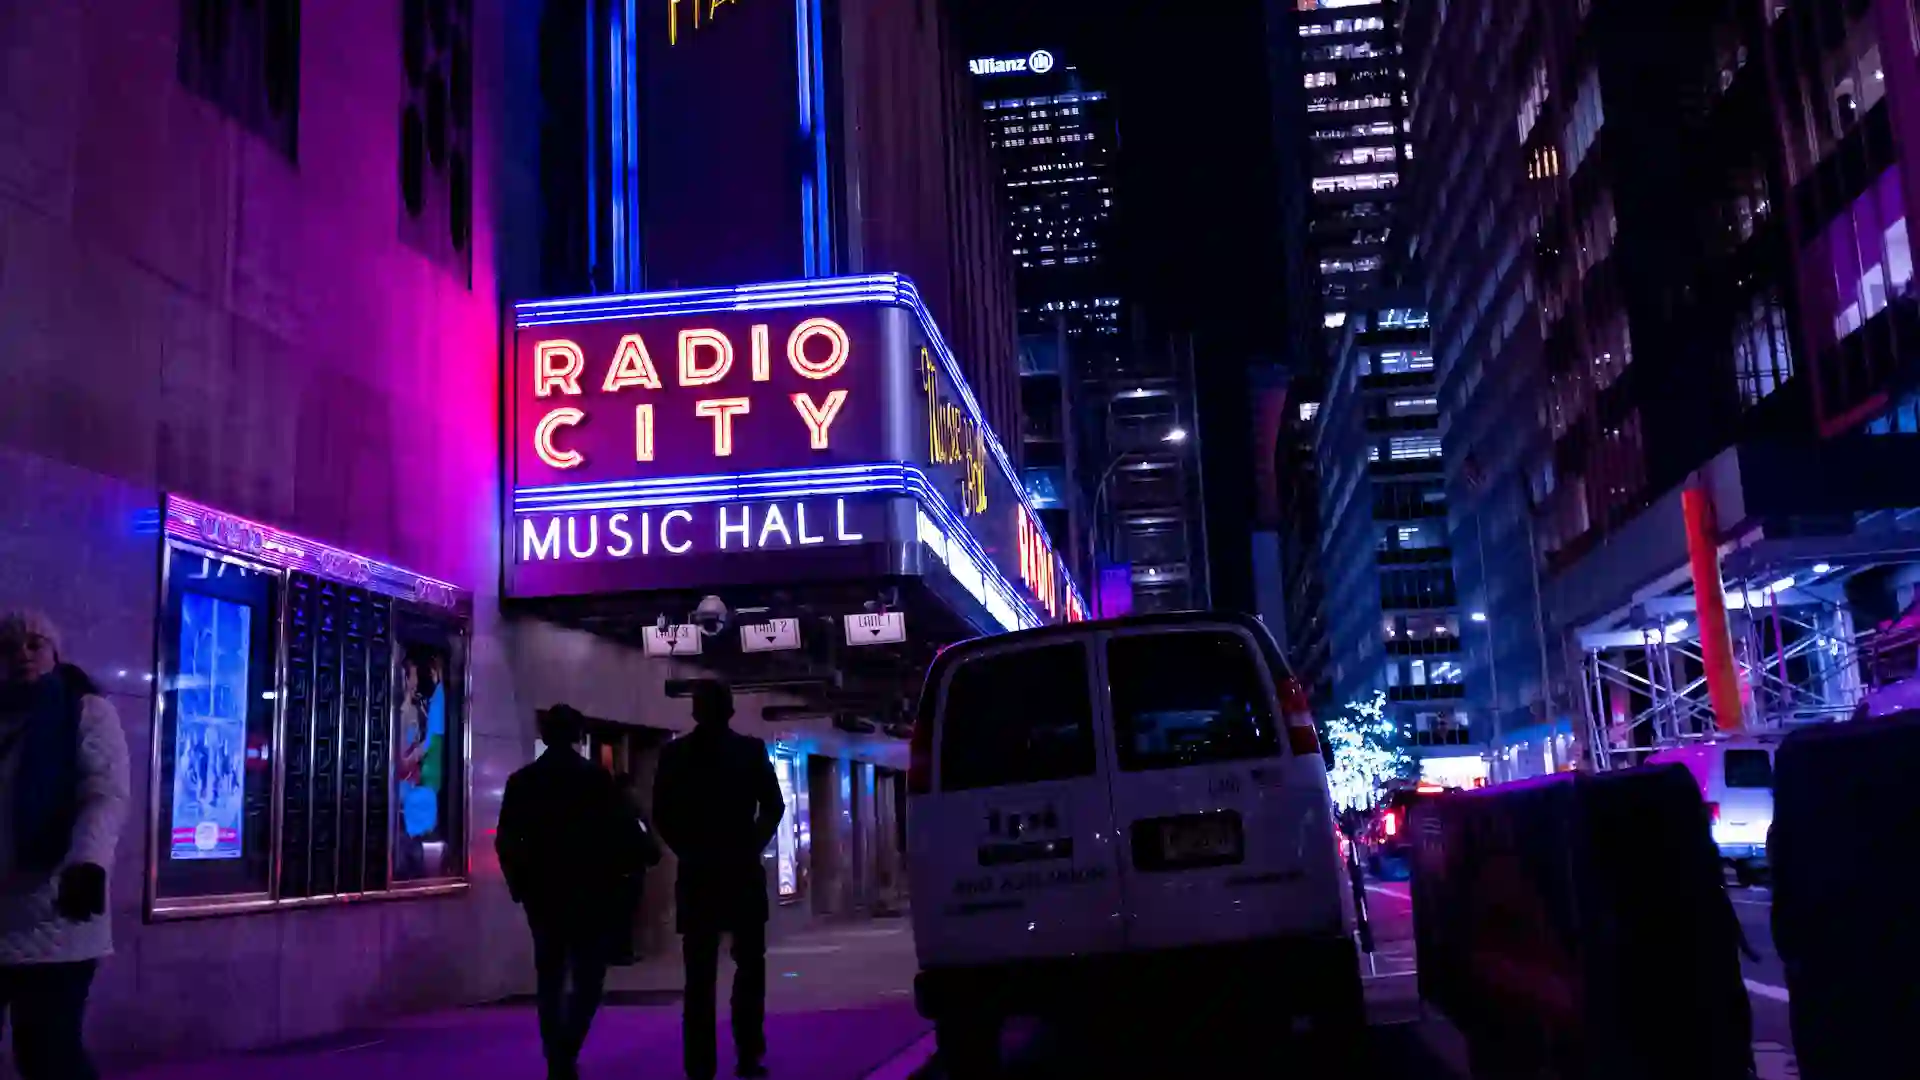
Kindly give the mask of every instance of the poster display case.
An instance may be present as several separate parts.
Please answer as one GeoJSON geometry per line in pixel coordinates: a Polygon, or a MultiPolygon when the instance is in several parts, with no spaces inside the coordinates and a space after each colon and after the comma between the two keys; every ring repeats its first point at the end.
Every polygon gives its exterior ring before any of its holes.
{"type": "Polygon", "coordinates": [[[146,903],[149,918],[162,919],[451,892],[466,888],[469,743],[466,719],[472,596],[451,585],[171,496],[165,505],[161,600],[156,657],[146,903]]]}

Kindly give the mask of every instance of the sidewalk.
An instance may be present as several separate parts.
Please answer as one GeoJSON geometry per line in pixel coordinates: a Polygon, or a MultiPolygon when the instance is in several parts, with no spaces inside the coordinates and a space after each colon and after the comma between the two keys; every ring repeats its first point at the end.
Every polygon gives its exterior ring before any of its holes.
{"type": "MultiPolygon", "coordinates": [[[[912,936],[904,919],[818,928],[772,944],[769,949],[768,1066],[783,1080],[862,1080],[925,1036],[930,1026],[915,1013],[911,1000],[912,936]]],[[[519,1080],[544,1076],[532,1006],[521,1000],[408,1018],[377,1030],[345,1034],[317,1043],[244,1056],[152,1066],[113,1073],[115,1080],[246,1080],[268,1075],[280,1080],[519,1080]]],[[[608,1002],[597,1018],[580,1065],[587,1080],[681,1076],[678,955],[616,972],[610,981],[608,1002]]],[[[731,978],[730,964],[722,964],[721,1075],[730,1075],[734,1065],[725,1026],[725,990],[731,978]]]]}

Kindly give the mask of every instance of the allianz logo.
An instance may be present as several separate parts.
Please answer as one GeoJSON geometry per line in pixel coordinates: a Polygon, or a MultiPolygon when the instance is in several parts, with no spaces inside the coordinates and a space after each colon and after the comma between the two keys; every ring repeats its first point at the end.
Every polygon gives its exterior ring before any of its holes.
{"type": "Polygon", "coordinates": [[[977,76],[1023,73],[1046,74],[1054,68],[1057,60],[1049,50],[1037,50],[1027,56],[1003,59],[997,58],[979,58],[969,61],[970,73],[977,76]]]}

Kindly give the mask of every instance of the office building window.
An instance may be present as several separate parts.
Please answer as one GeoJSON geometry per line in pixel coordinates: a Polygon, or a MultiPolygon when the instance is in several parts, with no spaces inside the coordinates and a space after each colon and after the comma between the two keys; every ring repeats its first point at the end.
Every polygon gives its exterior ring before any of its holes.
{"type": "Polygon", "coordinates": [[[472,211],[472,25],[469,5],[448,3],[409,3],[402,5],[399,146],[402,239],[470,284],[472,211]]]}
{"type": "Polygon", "coordinates": [[[1821,239],[1832,268],[1831,320],[1836,340],[1846,338],[1885,308],[1890,298],[1906,295],[1911,289],[1913,272],[1909,237],[1904,215],[1903,189],[1897,168],[1889,169],[1841,215],[1828,226],[1821,239]]]}
{"type": "Polygon", "coordinates": [[[260,0],[250,3],[233,3],[226,0],[181,0],[177,74],[182,86],[214,104],[249,131],[265,140],[289,160],[298,159],[298,114],[300,78],[301,0],[260,0]]]}
{"type": "Polygon", "coordinates": [[[1776,294],[1769,292],[1754,296],[1735,330],[1734,345],[1736,371],[1742,405],[1751,406],[1773,393],[1793,375],[1794,367],[1784,310],[1776,294]]]}
{"type": "Polygon", "coordinates": [[[1389,452],[1392,460],[1397,461],[1436,459],[1442,456],[1441,439],[1437,436],[1425,435],[1395,436],[1389,442],[1389,452]]]}

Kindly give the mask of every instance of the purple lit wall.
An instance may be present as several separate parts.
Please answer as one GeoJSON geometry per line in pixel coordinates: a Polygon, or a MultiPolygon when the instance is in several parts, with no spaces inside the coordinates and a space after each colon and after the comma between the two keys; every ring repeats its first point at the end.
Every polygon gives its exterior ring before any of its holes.
{"type": "Polygon", "coordinates": [[[447,210],[411,220],[399,186],[403,79],[400,6],[385,0],[304,3],[292,102],[242,78],[219,100],[182,85],[180,4],[106,0],[99,3],[13,6],[0,56],[10,134],[0,162],[0,346],[9,378],[0,432],[0,603],[43,606],[62,626],[68,654],[106,685],[131,745],[136,804],[111,871],[116,955],[102,965],[89,1006],[89,1041],[113,1057],[195,1056],[316,1036],[418,1010],[518,992],[525,979],[524,923],[500,886],[488,843],[476,843],[474,890],[461,897],[145,926],[141,919],[162,493],[167,492],[382,563],[406,567],[477,594],[472,719],[474,836],[486,836],[506,772],[527,759],[526,717],[511,681],[498,605],[500,289],[492,208],[504,202],[497,180],[503,4],[473,2],[471,218],[456,259],[447,210]],[[273,102],[299,109],[295,155],[260,133],[273,102]],[[447,242],[439,247],[402,239],[403,220],[447,242]]]}
{"type": "Polygon", "coordinates": [[[1099,618],[1116,618],[1131,614],[1133,607],[1132,566],[1126,564],[1100,566],[1095,616],[1099,618]]]}

